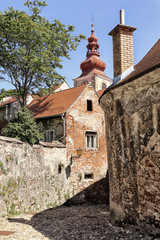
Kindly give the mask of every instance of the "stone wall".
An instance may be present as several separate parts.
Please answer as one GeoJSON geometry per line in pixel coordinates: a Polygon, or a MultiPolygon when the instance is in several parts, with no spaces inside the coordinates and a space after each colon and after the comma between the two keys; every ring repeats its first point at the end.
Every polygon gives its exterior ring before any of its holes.
{"type": "Polygon", "coordinates": [[[109,172],[110,192],[110,203],[111,219],[112,223],[116,223],[135,222],[144,227],[145,229],[154,234],[158,234],[160,227],[160,144],[160,69],[158,68],[150,72],[131,82],[125,84],[109,91],[101,98],[101,105],[105,112],[108,153],[109,172]]]}
{"type": "Polygon", "coordinates": [[[63,144],[57,143],[54,144],[50,143],[42,143],[39,145],[35,145],[31,146],[15,139],[8,138],[4,137],[0,137],[0,215],[11,214],[15,214],[19,212],[33,212],[56,206],[64,203],[67,199],[73,195],[73,190],[69,183],[69,180],[66,175],[66,167],[68,164],[66,160],[66,149],[63,144]]]}

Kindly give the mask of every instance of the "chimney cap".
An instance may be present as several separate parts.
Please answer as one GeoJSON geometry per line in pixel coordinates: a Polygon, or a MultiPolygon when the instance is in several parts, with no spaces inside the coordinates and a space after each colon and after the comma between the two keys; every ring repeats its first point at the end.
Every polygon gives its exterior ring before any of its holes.
{"type": "Polygon", "coordinates": [[[126,10],[122,9],[120,11],[120,24],[125,25],[125,11],[126,10]]]}
{"type": "Polygon", "coordinates": [[[131,33],[135,31],[137,28],[135,27],[130,26],[121,24],[118,24],[115,28],[108,33],[108,35],[112,36],[116,33],[121,29],[125,30],[129,30],[131,33]]]}

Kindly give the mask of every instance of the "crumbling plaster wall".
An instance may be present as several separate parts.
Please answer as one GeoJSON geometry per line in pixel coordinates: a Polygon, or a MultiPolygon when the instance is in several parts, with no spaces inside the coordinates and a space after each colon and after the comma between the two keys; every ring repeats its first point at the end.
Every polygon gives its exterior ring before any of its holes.
{"type": "Polygon", "coordinates": [[[107,138],[109,172],[110,192],[110,203],[111,219],[112,223],[136,222],[155,234],[159,232],[160,222],[160,139],[160,68],[159,68],[147,73],[137,79],[126,84],[111,90],[102,97],[100,103],[105,113],[106,130],[107,138]]]}
{"type": "Polygon", "coordinates": [[[50,143],[42,143],[39,145],[30,145],[22,142],[18,140],[4,137],[0,137],[0,215],[4,214],[15,214],[19,212],[33,212],[42,210],[50,207],[54,207],[63,203],[70,197],[72,196],[72,188],[70,185],[70,180],[66,177],[66,173],[65,169],[68,164],[66,161],[66,149],[63,144],[57,143],[54,144],[50,143]],[[59,166],[61,166],[61,172],[59,172],[59,166]],[[70,191],[70,196],[69,195],[69,189],[70,191]]]}
{"type": "MultiPolygon", "coordinates": [[[[101,188],[101,194],[99,194],[99,198],[97,200],[96,191],[91,190],[88,194],[92,195],[92,199],[96,201],[103,201],[107,202],[108,194],[108,189],[105,189],[106,185],[100,186],[102,182],[100,181],[104,178],[107,182],[106,176],[108,168],[107,155],[106,143],[105,134],[105,130],[104,113],[98,103],[98,98],[94,90],[89,86],[83,93],[74,106],[69,109],[66,114],[66,136],[67,158],[70,163],[68,167],[70,170],[70,175],[75,195],[82,191],[82,200],[86,201],[85,200],[86,196],[83,190],[88,187],[93,185],[96,189],[101,188]],[[98,135],[98,147],[95,149],[86,149],[86,141],[85,132],[90,131],[96,131],[98,135]],[[87,100],[92,100],[93,111],[87,111],[87,100]],[[79,147],[83,150],[81,158],[74,159],[77,155],[76,151],[79,147]],[[85,174],[93,174],[93,178],[85,179],[85,174]],[[99,187],[97,186],[99,182],[99,187]]],[[[88,197],[91,199],[91,197],[89,195],[88,197]]]]}
{"type": "Polygon", "coordinates": [[[38,119],[36,121],[38,125],[40,131],[43,135],[45,141],[46,139],[46,131],[49,130],[54,130],[55,132],[55,140],[57,140],[61,138],[64,134],[64,122],[61,116],[57,116],[57,117],[44,118],[38,119]]]}

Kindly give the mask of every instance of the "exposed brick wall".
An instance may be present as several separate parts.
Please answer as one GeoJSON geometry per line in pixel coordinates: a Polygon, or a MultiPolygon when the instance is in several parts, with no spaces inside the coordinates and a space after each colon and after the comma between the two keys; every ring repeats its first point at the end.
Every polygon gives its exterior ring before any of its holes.
{"type": "Polygon", "coordinates": [[[156,234],[160,233],[160,184],[159,186],[160,178],[160,94],[160,69],[158,68],[129,83],[114,89],[103,96],[101,100],[101,105],[105,112],[106,121],[109,170],[110,194],[110,201],[111,219],[113,223],[135,222],[137,223],[151,233],[156,234]]]}
{"type": "MultiPolygon", "coordinates": [[[[98,103],[98,98],[96,94],[93,90],[92,87],[88,87],[81,98],[77,102],[66,114],[66,135],[67,157],[70,164],[70,168],[71,172],[70,173],[71,179],[75,194],[77,194],[89,186],[97,182],[106,177],[107,169],[108,169],[107,154],[106,146],[105,131],[104,113],[98,103]],[[97,131],[98,137],[98,149],[86,149],[86,144],[85,133],[90,130],[97,131]],[[78,159],[71,161],[71,155],[77,156],[76,149],[78,149],[80,146],[83,150],[82,156],[78,159]],[[87,99],[92,101],[93,107],[93,111],[87,111],[87,99]],[[93,174],[93,179],[85,179],[85,174],[93,174]]],[[[106,203],[108,198],[107,193],[108,189],[103,189],[102,194],[106,194],[106,203]]],[[[99,200],[101,197],[99,194],[99,200]]]]}

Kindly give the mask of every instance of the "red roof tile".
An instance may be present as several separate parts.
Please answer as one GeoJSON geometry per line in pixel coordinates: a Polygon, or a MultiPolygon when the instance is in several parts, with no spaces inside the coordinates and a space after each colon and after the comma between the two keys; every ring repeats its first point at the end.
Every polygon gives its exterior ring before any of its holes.
{"type": "Polygon", "coordinates": [[[108,78],[109,79],[111,78],[107,77],[107,75],[102,71],[96,69],[92,69],[94,70],[91,70],[87,72],[83,72],[77,79],[83,77],[87,75],[95,74],[103,76],[108,78]]]}
{"type": "Polygon", "coordinates": [[[17,101],[17,99],[13,97],[11,97],[11,98],[7,100],[4,102],[0,103],[0,107],[2,107],[6,105],[10,104],[16,101],[17,101]]]}
{"type": "Polygon", "coordinates": [[[37,98],[35,99],[29,104],[28,109],[32,111],[33,111],[34,115],[33,114],[34,118],[39,118],[50,117],[56,115],[58,115],[64,113],[68,110],[68,108],[72,106],[73,104],[82,93],[87,86],[88,85],[83,85],[81,86],[68,89],[58,92],[54,94],[51,94],[41,98],[37,98]]]}
{"type": "Polygon", "coordinates": [[[98,91],[97,92],[98,96],[101,97],[101,96],[106,89],[107,88],[103,89],[102,89],[98,91]]]}

